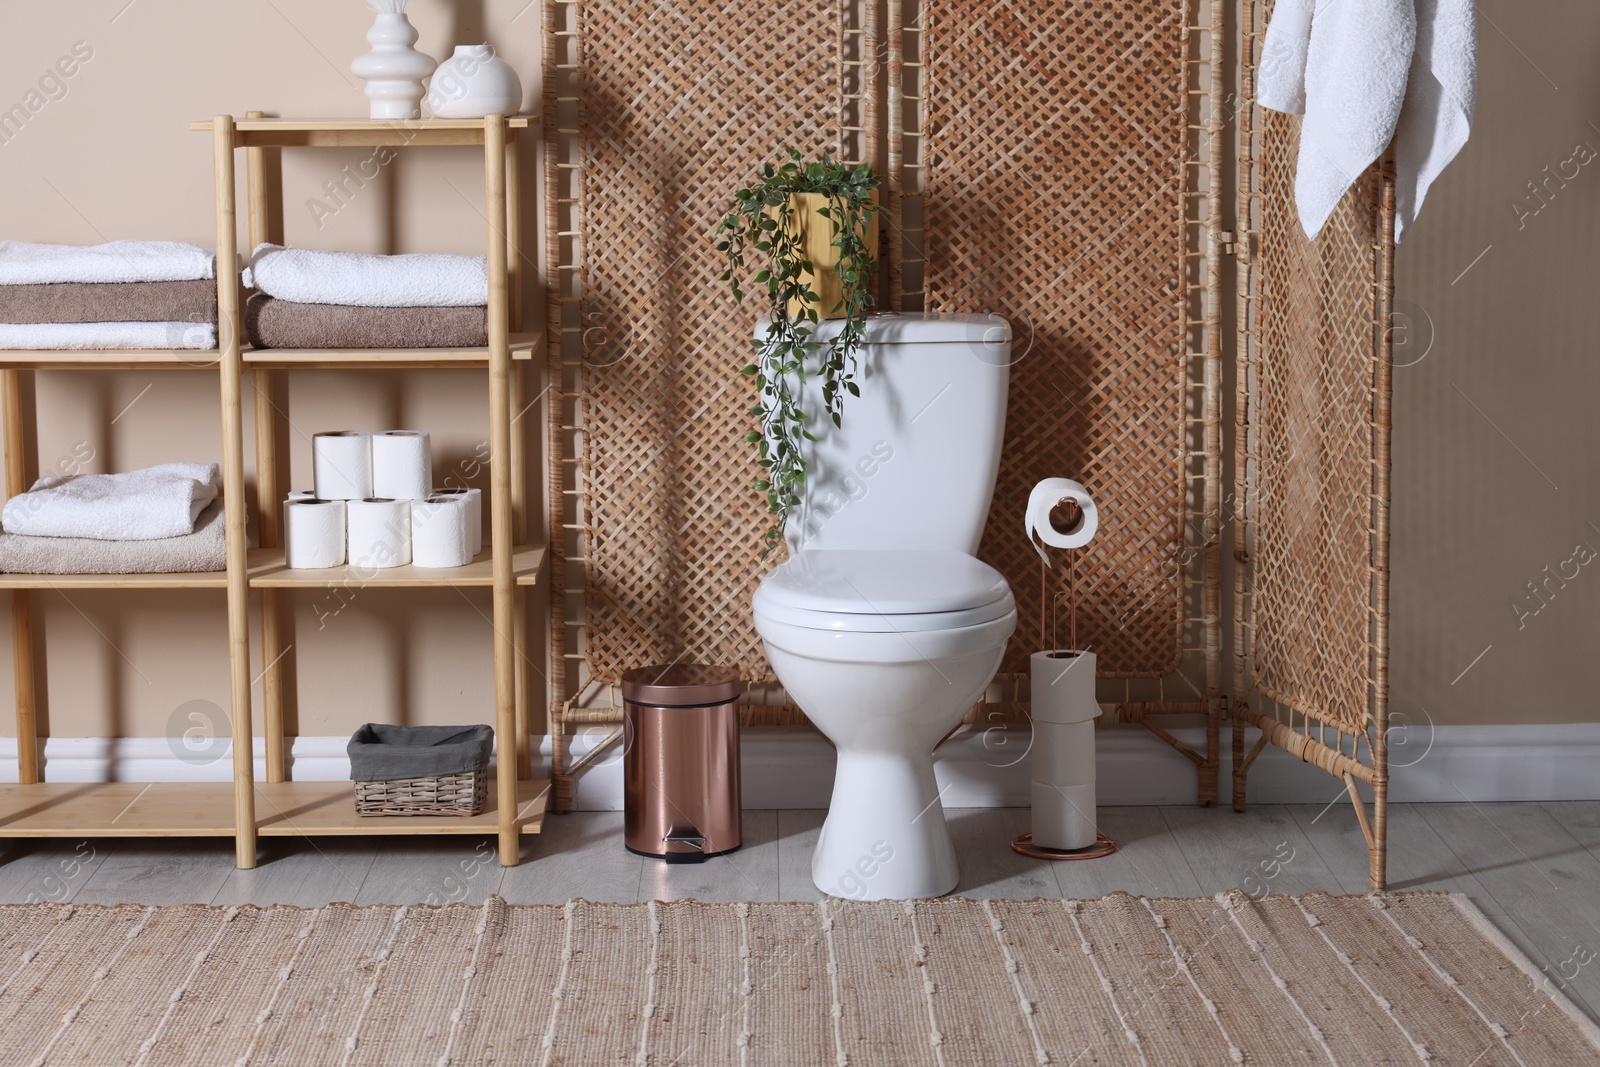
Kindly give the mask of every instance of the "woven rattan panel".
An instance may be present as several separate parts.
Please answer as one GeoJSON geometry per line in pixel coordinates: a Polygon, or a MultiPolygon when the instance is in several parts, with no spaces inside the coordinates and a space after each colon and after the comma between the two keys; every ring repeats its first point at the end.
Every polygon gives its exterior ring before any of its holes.
{"type": "Polygon", "coordinates": [[[1382,338],[1377,326],[1383,224],[1376,166],[1354,185],[1314,242],[1306,239],[1293,201],[1299,118],[1257,109],[1255,233],[1243,367],[1243,528],[1248,544],[1250,604],[1241,607],[1252,688],[1298,714],[1359,734],[1369,722],[1375,685],[1375,584],[1381,553],[1377,532],[1376,467],[1388,461],[1382,453],[1388,404],[1379,402],[1382,338]]]}
{"type": "MultiPolygon", "coordinates": [[[[758,469],[740,436],[755,424],[746,411],[756,396],[736,371],[747,359],[754,311],[733,304],[711,236],[733,193],[791,146],[809,155],[840,151],[842,14],[838,0],[806,0],[777,7],[760,0],[578,0],[579,69],[567,90],[554,80],[547,97],[578,93],[577,186],[581,274],[580,322],[567,318],[560,358],[580,357],[575,487],[559,509],[555,543],[568,523],[582,535],[583,652],[592,679],[612,683],[630,666],[683,659],[729,664],[753,681],[770,673],[750,619],[750,598],[763,569],[760,538],[768,523],[764,498],[751,488],[758,469]]],[[[560,100],[549,98],[546,121],[554,121],[560,100]]]]}
{"type": "Polygon", "coordinates": [[[980,0],[930,0],[922,5],[928,76],[922,113],[927,142],[923,209],[924,303],[928,310],[1001,312],[1011,318],[1016,338],[1002,467],[980,555],[1009,578],[1022,620],[1001,670],[1020,673],[1038,640],[1040,561],[1021,533],[1028,492],[1042,477],[1068,475],[1086,484],[1106,517],[1092,546],[1079,553],[1079,645],[1098,652],[1101,675],[1161,677],[1178,667],[1184,611],[1180,573],[1185,538],[1187,333],[1185,164],[1189,133],[1186,3],[1167,0],[1098,4],[980,0]]]}

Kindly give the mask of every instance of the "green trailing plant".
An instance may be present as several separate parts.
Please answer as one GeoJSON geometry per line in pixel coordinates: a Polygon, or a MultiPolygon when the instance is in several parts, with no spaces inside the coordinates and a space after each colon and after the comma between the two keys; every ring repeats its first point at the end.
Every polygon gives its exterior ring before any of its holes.
{"type": "Polygon", "coordinates": [[[807,469],[801,442],[816,440],[806,425],[813,415],[803,410],[799,396],[809,374],[820,376],[824,410],[835,426],[841,426],[845,394],[860,396],[855,376],[868,313],[873,306],[874,247],[869,241],[879,208],[874,197],[881,180],[866,163],[851,167],[824,154],[820,161],[806,162],[791,148],[788,161],[777,167],[767,163],[758,182],[739,190],[717,230],[717,250],[725,255],[728,267],[721,276],[742,305],[748,257],[757,261],[753,282],[765,287],[770,321],[764,336],[751,340],[755,361],[740,368],[766,400],[748,409],[762,423],[742,439],[756,446],[762,474],[753,487],[766,495],[775,522],[764,534],[769,552],[780,539],[789,515],[801,500],[807,469]],[[835,271],[842,287],[837,306],[823,309],[812,282],[819,276],[806,254],[793,196],[808,193],[827,197],[827,206],[814,212],[828,221],[838,261],[835,271]],[[822,317],[845,319],[842,328],[824,344],[811,340],[822,317]]]}

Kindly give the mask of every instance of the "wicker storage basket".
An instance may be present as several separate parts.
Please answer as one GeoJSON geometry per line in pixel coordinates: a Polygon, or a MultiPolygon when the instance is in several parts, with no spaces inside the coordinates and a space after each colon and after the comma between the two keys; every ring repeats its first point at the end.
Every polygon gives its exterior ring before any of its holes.
{"type": "Polygon", "coordinates": [[[349,744],[357,814],[364,816],[411,816],[418,815],[475,816],[484,811],[487,792],[487,766],[494,735],[490,726],[454,727],[403,727],[369,723],[356,731],[349,744]]]}
{"type": "Polygon", "coordinates": [[[471,816],[481,814],[485,806],[487,773],[481,771],[408,779],[364,781],[354,781],[357,813],[362,816],[417,815],[438,815],[471,816]]]}

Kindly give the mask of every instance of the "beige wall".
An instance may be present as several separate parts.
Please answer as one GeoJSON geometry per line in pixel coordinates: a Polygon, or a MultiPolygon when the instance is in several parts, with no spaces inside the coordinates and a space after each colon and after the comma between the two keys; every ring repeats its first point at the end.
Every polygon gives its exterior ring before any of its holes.
{"type": "MultiPolygon", "coordinates": [[[[33,116],[0,147],[0,238],[88,243],[121,238],[179,239],[214,245],[210,137],[187,130],[192,120],[253,109],[304,116],[362,115],[367,104],[347,65],[362,50],[372,13],[358,0],[116,0],[42,5],[2,0],[0,15],[0,108],[20,101],[77,41],[94,52],[33,116]]],[[[343,604],[329,595],[297,594],[293,599],[299,706],[291,727],[304,734],[345,734],[364,721],[493,721],[488,592],[365,590],[343,604]]],[[[49,732],[57,736],[158,735],[190,728],[190,700],[226,705],[225,614],[219,592],[163,592],[133,597],[106,593],[44,594],[49,732]]],[[[287,240],[295,244],[366,251],[482,252],[485,232],[481,156],[476,150],[430,149],[407,153],[340,205],[321,186],[371,154],[362,150],[288,153],[284,161],[287,240]]],[[[108,471],[173,460],[220,460],[220,417],[215,373],[38,374],[39,460],[45,470],[92,447],[87,470],[108,471]]],[[[438,476],[469,461],[488,434],[483,374],[442,371],[407,373],[302,372],[290,380],[292,483],[310,485],[309,434],[322,429],[407,427],[432,432],[438,476]]],[[[419,0],[411,5],[422,49],[443,58],[454,44],[490,40],[521,74],[530,106],[537,94],[539,5],[520,0],[453,3],[419,0]]],[[[543,672],[543,629],[536,624],[531,656],[543,672]]],[[[537,407],[528,416],[535,451],[543,418],[537,407]]],[[[9,706],[11,658],[0,656],[9,706]]],[[[538,484],[543,461],[534,453],[530,465],[538,484]]],[[[8,711],[0,731],[13,732],[8,711]]]]}
{"type": "MultiPolygon", "coordinates": [[[[1600,159],[1584,167],[1521,225],[1509,202],[1583,143],[1600,150],[1600,8],[1572,1],[1541,6],[1497,3],[1483,7],[1480,102],[1474,141],[1439,184],[1399,258],[1399,296],[1412,321],[1411,342],[1395,375],[1392,688],[1396,709],[1444,723],[1593,721],[1588,675],[1600,646],[1600,564],[1585,567],[1536,614],[1520,620],[1510,605],[1584,543],[1600,551],[1600,426],[1594,415],[1600,375],[1600,159]]],[[[78,243],[132,236],[212,241],[209,144],[189,120],[255,108],[297,115],[359,115],[365,103],[347,69],[371,17],[356,0],[107,0],[47,6],[0,0],[0,108],[17,101],[79,40],[95,54],[0,151],[0,237],[78,243]]],[[[485,596],[366,591],[321,627],[313,597],[296,606],[300,733],[338,734],[367,719],[487,720],[491,713],[485,596]]],[[[188,700],[226,701],[220,596],[161,592],[137,600],[104,594],[46,595],[51,732],[57,735],[161,734],[188,700]]],[[[307,201],[366,152],[291,154],[285,164],[290,241],[357,250],[476,251],[480,246],[482,189],[473,153],[441,150],[406,157],[319,222],[307,201]]],[[[175,459],[220,459],[216,383],[206,374],[38,376],[41,467],[89,442],[97,471],[175,459]]],[[[293,482],[309,482],[307,434],[325,428],[403,426],[430,429],[445,463],[463,460],[485,436],[480,379],[464,372],[406,375],[302,374],[293,381],[293,482]]],[[[442,57],[451,42],[490,39],[519,70],[534,101],[539,5],[522,0],[412,3],[422,48],[442,57]]]]}
{"type": "Polygon", "coordinates": [[[1600,562],[1568,564],[1569,582],[1550,581],[1546,608],[1522,617],[1512,604],[1540,608],[1526,588],[1573,559],[1600,553],[1600,166],[1600,6],[1579,2],[1528,4],[1480,4],[1479,97],[1473,140],[1435,188],[1397,258],[1397,296],[1412,321],[1411,345],[1397,350],[1395,370],[1391,686],[1396,708],[1444,722],[1574,722],[1599,720],[1592,681],[1600,646],[1600,562]],[[1563,187],[1552,179],[1542,209],[1527,190],[1546,168],[1572,176],[1563,187]]]}

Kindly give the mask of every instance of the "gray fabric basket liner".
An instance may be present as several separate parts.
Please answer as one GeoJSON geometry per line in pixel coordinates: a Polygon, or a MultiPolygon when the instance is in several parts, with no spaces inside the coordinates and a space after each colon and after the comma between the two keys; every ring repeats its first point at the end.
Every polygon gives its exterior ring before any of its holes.
{"type": "Polygon", "coordinates": [[[485,768],[492,752],[494,732],[490,726],[405,726],[369,723],[362,726],[352,735],[347,747],[351,765],[351,779],[355,781],[385,781],[465,773],[485,768]]]}

